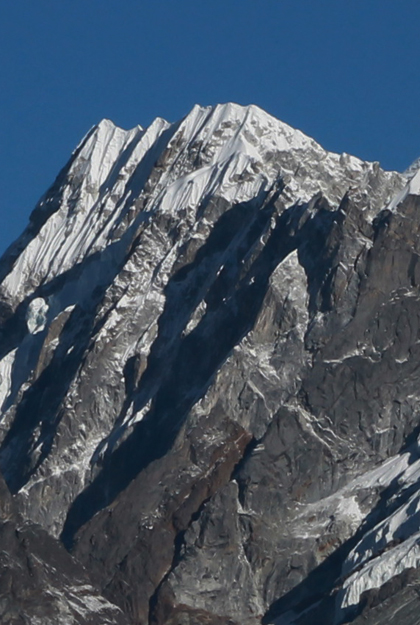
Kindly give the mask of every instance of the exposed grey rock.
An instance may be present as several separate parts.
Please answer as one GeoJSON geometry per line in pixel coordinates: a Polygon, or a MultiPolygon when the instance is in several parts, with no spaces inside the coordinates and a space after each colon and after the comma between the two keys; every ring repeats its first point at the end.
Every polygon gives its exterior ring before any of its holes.
{"type": "Polygon", "coordinates": [[[72,558],[60,543],[39,526],[21,519],[1,475],[0,478],[0,620],[3,625],[55,625],[60,622],[69,625],[127,625],[128,621],[121,610],[104,599],[93,585],[83,567],[72,558]]]}

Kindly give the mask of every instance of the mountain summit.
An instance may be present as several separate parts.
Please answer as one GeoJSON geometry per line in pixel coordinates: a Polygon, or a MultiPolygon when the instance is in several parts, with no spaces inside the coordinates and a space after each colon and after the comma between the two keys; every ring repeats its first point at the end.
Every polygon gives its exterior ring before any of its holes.
{"type": "Polygon", "coordinates": [[[378,164],[328,152],[313,140],[254,106],[224,105],[196,108],[173,125],[158,117],[147,129],[122,130],[107,119],[91,129],[33,212],[28,227],[3,256],[0,266],[0,469],[0,558],[4,583],[0,584],[0,620],[3,625],[170,625],[362,625],[419,625],[420,563],[420,176],[415,166],[404,174],[383,171],[378,164]]]}

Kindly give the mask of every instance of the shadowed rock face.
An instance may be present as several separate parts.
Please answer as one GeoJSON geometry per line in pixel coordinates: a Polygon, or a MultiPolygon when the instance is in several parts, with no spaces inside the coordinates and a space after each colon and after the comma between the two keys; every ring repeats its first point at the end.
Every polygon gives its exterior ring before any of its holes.
{"type": "Polygon", "coordinates": [[[2,405],[0,464],[14,501],[2,485],[0,541],[8,545],[3,566],[10,570],[9,599],[0,600],[10,624],[63,621],[68,623],[181,625],[216,624],[337,625],[347,622],[377,624],[398,619],[399,625],[414,625],[420,555],[420,447],[420,383],[420,200],[414,180],[349,156],[328,154],[317,143],[254,107],[225,105],[206,109],[198,107],[176,125],[157,119],[150,128],[122,131],[106,120],[90,132],[37,208],[26,231],[4,257],[0,274],[0,401],[2,405]],[[56,597],[47,611],[43,600],[48,593],[56,597]]]}

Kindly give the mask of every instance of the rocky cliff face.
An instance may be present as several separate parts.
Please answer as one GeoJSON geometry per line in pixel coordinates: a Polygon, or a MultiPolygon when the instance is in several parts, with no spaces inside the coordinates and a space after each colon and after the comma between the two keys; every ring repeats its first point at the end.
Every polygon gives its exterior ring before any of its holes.
{"type": "Polygon", "coordinates": [[[92,584],[86,570],[69,555],[61,544],[40,527],[22,518],[15,505],[4,481],[0,476],[0,571],[0,622],[4,625],[38,625],[55,623],[81,625],[128,625],[129,621],[120,609],[106,600],[92,584]]]}
{"type": "Polygon", "coordinates": [[[0,269],[0,390],[2,406],[0,465],[21,521],[61,554],[51,566],[48,553],[36,556],[36,539],[25,548],[38,559],[40,599],[28,607],[20,593],[14,594],[8,623],[57,623],[47,609],[48,571],[57,570],[54,587],[68,623],[181,625],[216,624],[337,625],[350,622],[376,625],[398,619],[399,625],[417,625],[416,604],[420,586],[420,445],[420,372],[420,174],[385,172],[377,164],[326,152],[313,140],[255,108],[230,105],[195,109],[176,125],[158,119],[148,128],[123,131],[106,120],[91,130],[34,211],[24,235],[4,254],[0,269]],[[76,602],[86,613],[69,609],[76,602]]]}

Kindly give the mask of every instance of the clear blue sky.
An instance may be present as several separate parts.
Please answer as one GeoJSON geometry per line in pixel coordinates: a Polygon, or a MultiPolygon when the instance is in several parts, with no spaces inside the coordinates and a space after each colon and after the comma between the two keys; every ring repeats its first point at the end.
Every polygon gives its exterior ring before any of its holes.
{"type": "Polygon", "coordinates": [[[106,116],[124,128],[148,124],[158,115],[173,121],[185,115],[196,102],[204,105],[229,101],[257,104],[279,118],[313,136],[327,149],[352,153],[364,159],[379,160],[385,168],[403,170],[420,154],[420,2],[410,0],[9,0],[0,0],[0,252],[21,232],[34,205],[67,160],[74,147],[91,126],[106,116]]]}

